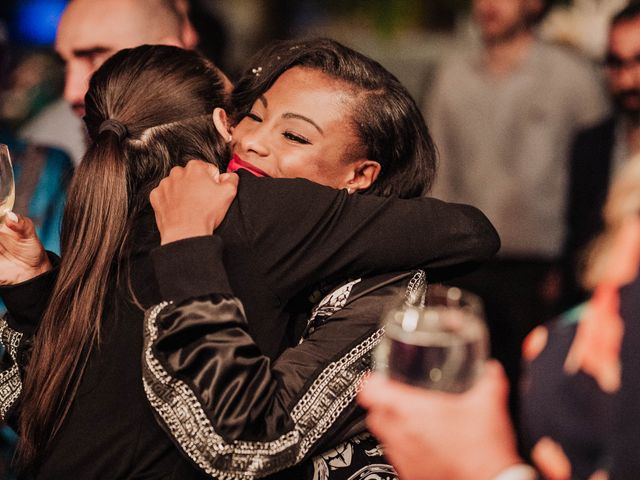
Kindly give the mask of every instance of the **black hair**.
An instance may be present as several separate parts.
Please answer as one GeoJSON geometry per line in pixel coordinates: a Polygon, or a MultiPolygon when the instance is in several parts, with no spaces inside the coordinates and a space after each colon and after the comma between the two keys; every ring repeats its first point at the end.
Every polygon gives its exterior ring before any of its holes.
{"type": "Polygon", "coordinates": [[[421,112],[406,88],[389,72],[377,62],[333,40],[321,38],[307,40],[277,41],[258,52],[253,58],[248,69],[237,83],[233,95],[234,121],[238,121],[249,112],[255,101],[268,90],[283,73],[293,67],[299,66],[317,70],[345,84],[355,100],[351,121],[359,140],[359,148],[367,159],[378,162],[382,167],[379,177],[365,193],[406,198],[424,195],[429,189],[435,176],[436,160],[436,150],[421,112]]]}
{"type": "Polygon", "coordinates": [[[612,19],[611,24],[612,27],[618,24],[635,18],[640,16],[640,1],[631,1],[629,5],[616,14],[612,19]]]}

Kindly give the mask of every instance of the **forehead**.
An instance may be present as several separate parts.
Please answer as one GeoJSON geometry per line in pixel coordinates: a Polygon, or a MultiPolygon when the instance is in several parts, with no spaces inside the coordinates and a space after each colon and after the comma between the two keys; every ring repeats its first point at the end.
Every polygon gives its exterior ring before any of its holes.
{"type": "Polygon", "coordinates": [[[117,1],[76,1],[71,3],[63,15],[58,26],[56,41],[56,49],[61,56],[66,59],[70,58],[75,50],[90,50],[98,47],[114,51],[143,44],[147,39],[148,26],[133,4],[117,1]]]}
{"type": "Polygon", "coordinates": [[[609,52],[622,58],[634,56],[640,51],[640,16],[619,23],[612,27],[609,37],[609,52]]]}
{"type": "Polygon", "coordinates": [[[277,105],[282,108],[301,109],[313,112],[316,116],[325,118],[349,116],[354,99],[353,89],[349,85],[326,74],[319,70],[303,67],[293,67],[282,74],[264,96],[268,99],[270,107],[277,105]]]}

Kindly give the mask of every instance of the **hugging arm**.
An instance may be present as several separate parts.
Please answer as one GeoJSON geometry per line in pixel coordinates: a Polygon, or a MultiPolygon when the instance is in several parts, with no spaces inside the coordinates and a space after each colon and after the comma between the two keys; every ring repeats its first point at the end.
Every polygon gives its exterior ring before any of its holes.
{"type": "MultiPolygon", "coordinates": [[[[241,170],[241,182],[236,200],[231,204],[230,211],[242,218],[251,247],[264,264],[264,273],[276,292],[284,296],[325,279],[352,277],[378,272],[406,270],[414,268],[448,268],[483,261],[493,256],[499,247],[499,239],[493,226],[479,210],[467,205],[451,204],[427,197],[406,200],[360,195],[347,195],[345,191],[324,187],[302,179],[259,179],[241,170]]],[[[37,294],[21,296],[27,299],[8,307],[13,317],[30,317],[32,323],[38,321],[45,309],[56,275],[55,270],[41,276],[52,278],[47,287],[43,286],[37,294]]],[[[6,285],[21,282],[13,287],[18,296],[22,285],[28,284],[23,277],[0,279],[6,285]]],[[[30,278],[51,268],[46,260],[31,268],[30,278]]],[[[39,248],[30,248],[34,255],[42,255],[44,251],[38,241],[39,248]]],[[[15,266],[15,258],[0,258],[15,266]]],[[[220,229],[229,228],[224,221],[220,229]]],[[[200,204],[198,209],[203,210],[206,205],[200,204]]],[[[3,277],[9,269],[3,267],[3,277]]]]}
{"type": "MultiPolygon", "coordinates": [[[[354,401],[360,379],[371,369],[371,353],[381,336],[378,324],[384,299],[397,294],[397,284],[407,284],[409,274],[381,276],[375,279],[350,282],[320,304],[311,320],[309,332],[300,344],[286,350],[274,362],[262,354],[249,334],[241,303],[231,294],[220,257],[221,239],[213,236],[218,252],[214,258],[211,248],[202,248],[208,262],[206,269],[190,264],[200,255],[184,256],[179,263],[184,267],[171,273],[163,263],[158,280],[162,293],[177,299],[173,304],[162,304],[151,309],[146,315],[143,366],[145,390],[159,421],[184,452],[208,474],[222,478],[258,478],[295,465],[317,453],[330,435],[332,447],[364,428],[354,401]],[[188,284],[195,282],[202,286],[209,283],[212,293],[189,299],[180,299],[180,293],[188,290],[188,284]]],[[[154,255],[154,264],[162,257],[154,255]]]]}
{"type": "Polygon", "coordinates": [[[243,219],[245,231],[258,263],[264,264],[264,274],[281,298],[303,286],[313,285],[322,280],[328,280],[419,268],[440,269],[478,262],[491,258],[499,248],[499,237],[488,219],[476,208],[466,205],[448,203],[429,197],[409,199],[385,198],[367,195],[348,195],[345,190],[335,190],[301,179],[280,179],[258,178],[242,173],[237,198],[231,208],[243,219]]]}

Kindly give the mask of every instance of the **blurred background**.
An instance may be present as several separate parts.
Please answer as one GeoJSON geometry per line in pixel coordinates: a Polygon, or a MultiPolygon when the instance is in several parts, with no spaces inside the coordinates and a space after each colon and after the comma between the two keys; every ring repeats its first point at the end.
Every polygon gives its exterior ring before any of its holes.
{"type": "MultiPolygon", "coordinates": [[[[191,19],[201,38],[201,49],[234,78],[244,66],[243,61],[268,40],[319,35],[332,37],[376,59],[400,78],[420,104],[428,91],[435,67],[459,42],[473,40],[474,33],[469,20],[470,0],[191,0],[191,19]]],[[[49,104],[60,96],[63,85],[63,66],[57,61],[52,48],[58,21],[67,0],[3,0],[0,4],[0,37],[6,40],[8,55],[3,56],[3,99],[0,105],[0,117],[17,131],[49,104]]],[[[608,12],[616,9],[623,2],[616,0],[560,0],[551,2],[553,8],[541,27],[543,34],[554,41],[571,45],[597,60],[604,48],[608,12]]]]}
{"type": "MultiPolygon", "coordinates": [[[[247,64],[248,58],[269,40],[322,36],[331,37],[375,59],[397,76],[407,88],[427,117],[435,111],[431,98],[439,67],[457,52],[471,50],[483,42],[476,22],[471,17],[471,0],[188,0],[189,18],[199,37],[199,49],[225,71],[233,80],[253,66],[247,64]]],[[[42,151],[38,161],[24,158],[22,165],[31,165],[34,172],[44,171],[42,165],[56,155],[65,155],[71,165],[78,165],[84,150],[84,135],[74,122],[81,124],[61,98],[64,86],[64,65],[53,49],[59,19],[68,2],[64,0],[0,0],[0,130],[18,139],[60,149],[42,151]],[[67,127],[64,131],[52,127],[67,127]]],[[[595,83],[605,85],[604,64],[610,19],[630,0],[524,0],[540,15],[535,22],[536,37],[569,51],[594,70],[598,76],[595,83]]],[[[514,308],[531,311],[536,323],[543,321],[561,306],[559,289],[564,252],[509,251],[518,262],[535,260],[542,273],[529,284],[522,281],[523,289],[536,294],[528,301],[514,291],[514,308]],[[542,312],[538,306],[553,305],[542,312]]],[[[588,125],[567,124],[555,129],[556,110],[564,109],[572,117],[575,105],[547,105],[549,112],[537,108],[521,109],[521,102],[506,107],[523,117],[523,138],[529,135],[531,127],[549,125],[548,130],[570,132],[561,149],[552,135],[548,146],[562,153],[561,163],[568,163],[569,147],[578,128],[588,125]]],[[[516,380],[520,341],[535,322],[522,320],[517,328],[513,327],[515,315],[506,314],[503,322],[487,308],[493,337],[497,345],[509,345],[508,351],[495,353],[505,364],[511,380],[516,380]]],[[[495,172],[508,169],[506,181],[521,198],[526,175],[561,178],[539,161],[541,172],[518,171],[500,164],[484,169],[492,174],[491,181],[496,184],[495,172]]],[[[565,191],[570,190],[567,169],[563,166],[558,205],[543,205],[547,210],[565,211],[565,191]]],[[[514,290],[511,276],[504,285],[492,286],[492,292],[481,295],[489,308],[492,293],[504,300],[506,290],[514,290]]],[[[25,174],[17,191],[25,197],[24,213],[31,198],[25,192],[35,191],[35,182],[25,174]]],[[[14,438],[8,429],[0,430],[0,451],[8,458],[14,438]]],[[[580,80],[576,76],[562,81],[562,98],[571,96],[564,93],[580,80]]],[[[640,64],[636,56],[630,66],[624,62],[609,68],[612,74],[640,64]]],[[[537,204],[540,197],[548,196],[546,189],[534,190],[535,197],[527,200],[529,205],[537,204]]],[[[634,109],[633,125],[640,139],[640,118],[634,109]]],[[[462,110],[461,132],[470,127],[466,113],[462,110]]],[[[534,224],[540,235],[549,236],[546,227],[534,224]]],[[[542,144],[549,138],[531,135],[532,141],[542,144]]],[[[10,478],[3,470],[3,462],[0,457],[0,478],[10,478]]],[[[523,210],[512,212],[511,219],[523,217],[523,210]]],[[[486,191],[495,186],[476,181],[486,191]]],[[[507,142],[518,136],[507,133],[503,140],[507,142]]],[[[534,164],[524,155],[520,164],[534,164]]],[[[535,92],[548,97],[546,87],[535,92]]],[[[482,293],[470,284],[461,284],[466,288],[482,293]]],[[[461,88],[452,95],[456,98],[466,90],[461,88]]],[[[436,132],[438,124],[430,119],[430,125],[436,132]]],[[[577,103],[590,103],[580,95],[577,103]]],[[[498,130],[513,126],[506,121],[498,130]]],[[[476,204],[470,200],[453,198],[457,201],[476,204]]],[[[435,135],[439,148],[445,143],[435,135]]],[[[573,65],[573,61],[562,57],[564,63],[573,65]]],[[[475,175],[478,171],[469,166],[469,171],[475,175]]],[[[19,146],[12,147],[12,152],[19,152],[19,146]]],[[[475,90],[468,88],[472,99],[475,90]]],[[[517,144],[515,152],[524,150],[517,144]]],[[[55,243],[48,249],[56,251],[55,243]]]]}

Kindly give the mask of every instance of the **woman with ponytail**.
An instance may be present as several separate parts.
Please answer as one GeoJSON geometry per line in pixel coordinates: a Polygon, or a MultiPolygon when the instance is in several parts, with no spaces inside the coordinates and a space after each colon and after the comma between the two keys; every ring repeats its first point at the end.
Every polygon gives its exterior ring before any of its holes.
{"type": "MultiPolygon", "coordinates": [[[[93,143],[74,181],[64,223],[62,260],[59,269],[35,277],[2,275],[1,284],[23,283],[0,289],[11,313],[1,326],[3,343],[10,346],[0,386],[10,393],[0,403],[0,414],[18,406],[19,464],[33,478],[191,478],[203,472],[214,478],[255,478],[287,469],[362,431],[362,418],[353,401],[358,380],[370,367],[370,353],[381,335],[377,327],[380,299],[391,295],[397,286],[417,288],[425,275],[405,273],[346,283],[337,298],[362,298],[360,310],[344,322],[336,322],[342,312],[331,303],[318,310],[303,335],[299,315],[309,307],[308,295],[325,279],[332,288],[348,278],[406,270],[419,266],[448,267],[483,260],[496,252],[497,234],[477,209],[422,197],[409,200],[356,195],[299,179],[259,178],[241,169],[236,199],[236,176],[217,175],[210,163],[225,167],[230,155],[224,110],[226,98],[218,72],[198,55],[170,47],[146,46],[117,53],[94,74],[87,97],[87,125],[93,143]],[[184,192],[199,200],[191,210],[180,209],[183,222],[205,226],[199,237],[173,241],[166,227],[161,240],[147,197],[165,175],[174,179],[198,170],[208,173],[200,176],[200,187],[184,192]],[[43,295],[56,282],[43,318],[43,295]],[[27,368],[21,393],[21,370],[27,368]],[[181,309],[167,308],[167,300],[181,309]]],[[[14,254],[0,235],[5,263],[30,263],[33,274],[46,270],[39,261],[14,254]]],[[[24,219],[7,227],[25,244],[29,242],[24,219]]],[[[345,152],[354,147],[351,143],[337,145],[345,152]]],[[[380,458],[374,449],[369,462],[380,458]]],[[[308,474],[288,472],[300,479],[308,474]]]]}
{"type": "MultiPolygon", "coordinates": [[[[143,47],[118,54],[93,77],[87,98],[85,122],[92,142],[72,181],[62,227],[62,259],[52,295],[29,352],[30,360],[23,383],[17,427],[20,434],[17,457],[26,477],[49,478],[130,478],[144,473],[155,478],[197,478],[197,472],[181,457],[154,421],[149,408],[135,399],[144,399],[139,362],[142,338],[142,311],[134,304],[148,305],[157,300],[149,282],[153,274],[143,254],[158,242],[148,199],[150,192],[171,169],[197,156],[213,163],[228,157],[227,147],[211,123],[212,109],[225,105],[226,98],[219,72],[199,55],[173,48],[143,47]],[[83,445],[106,445],[109,452],[86,452],[83,445]],[[129,425],[104,422],[115,414],[124,418],[129,425]],[[101,443],[92,442],[91,437],[101,437],[101,443]],[[106,407],[117,411],[102,412],[106,407]]],[[[231,187],[227,207],[235,193],[231,187]]]]}

